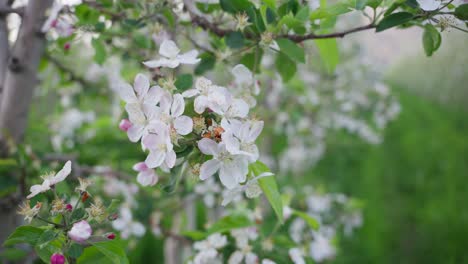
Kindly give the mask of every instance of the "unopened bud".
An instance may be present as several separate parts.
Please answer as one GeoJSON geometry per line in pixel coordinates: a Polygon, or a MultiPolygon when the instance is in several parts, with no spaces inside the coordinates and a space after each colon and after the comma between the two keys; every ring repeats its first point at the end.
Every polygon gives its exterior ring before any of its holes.
{"type": "Polygon", "coordinates": [[[55,253],[51,256],[50,261],[50,263],[53,264],[64,264],[65,262],[65,258],[62,254],[56,253],[55,253]]]}
{"type": "Polygon", "coordinates": [[[73,210],[73,206],[70,204],[66,204],[66,210],[68,211],[72,211],[73,210]]]}
{"type": "Polygon", "coordinates": [[[119,129],[125,132],[127,132],[132,125],[132,123],[127,119],[123,119],[119,124],[119,129]]]}
{"type": "Polygon", "coordinates": [[[115,239],[116,235],[114,233],[110,233],[106,235],[107,238],[111,240],[115,239]]]}
{"type": "Polygon", "coordinates": [[[63,48],[64,48],[65,51],[68,51],[70,49],[71,45],[68,41],[67,43],[65,43],[63,48]]]}

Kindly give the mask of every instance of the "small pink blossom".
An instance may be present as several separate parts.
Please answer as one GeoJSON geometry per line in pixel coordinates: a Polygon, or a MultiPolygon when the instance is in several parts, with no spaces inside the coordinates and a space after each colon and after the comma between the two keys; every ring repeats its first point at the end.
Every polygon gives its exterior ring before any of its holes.
{"type": "Polygon", "coordinates": [[[115,239],[116,235],[114,233],[110,233],[106,235],[107,238],[111,240],[115,239]]]}
{"type": "Polygon", "coordinates": [[[68,211],[72,211],[73,210],[73,206],[70,204],[66,204],[66,210],[68,211]]]}
{"type": "Polygon", "coordinates": [[[72,229],[68,232],[68,236],[73,240],[80,243],[80,242],[84,242],[86,240],[90,237],[92,233],[92,229],[88,222],[84,220],[74,223],[72,229]]]}

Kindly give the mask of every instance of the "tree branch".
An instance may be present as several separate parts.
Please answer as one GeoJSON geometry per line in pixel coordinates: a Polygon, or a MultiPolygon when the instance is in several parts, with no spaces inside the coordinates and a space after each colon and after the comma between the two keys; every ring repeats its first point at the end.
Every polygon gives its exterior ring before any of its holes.
{"type": "MultiPolygon", "coordinates": [[[[297,43],[304,42],[302,41],[313,39],[341,38],[349,34],[370,29],[377,27],[372,23],[371,24],[350,29],[345,31],[326,34],[319,34],[311,33],[304,35],[288,34],[284,34],[276,35],[275,38],[287,38],[297,43]]],[[[192,23],[198,26],[207,31],[209,31],[218,36],[222,37],[234,31],[230,29],[225,29],[221,28],[216,24],[212,23],[202,16],[197,14],[197,11],[190,1],[184,0],[185,5],[188,13],[190,14],[192,23]]],[[[247,39],[258,39],[258,37],[248,32],[245,32],[244,35],[247,39]]]]}
{"type": "Polygon", "coordinates": [[[6,15],[14,13],[20,15],[18,16],[23,16],[24,12],[24,7],[13,8],[8,6],[0,6],[0,16],[6,16],[6,15]]]}

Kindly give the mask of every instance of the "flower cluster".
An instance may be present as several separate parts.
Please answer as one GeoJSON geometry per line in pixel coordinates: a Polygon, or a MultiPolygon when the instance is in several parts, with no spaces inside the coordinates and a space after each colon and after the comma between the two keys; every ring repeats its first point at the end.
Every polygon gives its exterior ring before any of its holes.
{"type": "MultiPolygon", "coordinates": [[[[166,172],[188,160],[187,156],[178,156],[175,150],[193,147],[203,154],[202,159],[210,158],[202,163],[194,162],[190,165],[199,167],[198,173],[201,180],[206,180],[217,174],[221,183],[226,189],[242,191],[250,185],[248,180],[249,164],[259,160],[259,150],[255,143],[263,128],[263,121],[256,120],[248,117],[249,111],[256,103],[252,95],[259,92],[258,84],[254,79],[252,73],[243,65],[237,65],[232,70],[234,81],[229,88],[217,85],[210,80],[204,77],[197,78],[193,88],[182,92],[157,85],[151,86],[149,78],[142,74],[136,76],[133,87],[128,84],[121,84],[119,91],[120,96],[126,103],[125,107],[129,118],[120,122],[120,128],[127,132],[130,141],[135,142],[141,141],[142,149],[149,152],[144,162],[137,163],[133,169],[138,172],[137,181],[144,186],[150,186],[156,184],[159,179],[155,169],[166,172]],[[195,111],[187,114],[186,108],[191,108],[195,111]]],[[[174,68],[182,64],[194,64],[199,61],[196,50],[181,55],[175,43],[166,39],[160,46],[160,59],[144,62],[147,67],[154,68],[166,67],[174,68]]]]}
{"type": "Polygon", "coordinates": [[[89,179],[79,178],[79,186],[75,188],[75,192],[79,194],[78,198],[70,198],[71,194],[61,195],[57,194],[56,185],[64,181],[70,174],[72,169],[72,165],[71,161],[67,161],[62,169],[56,173],[51,172],[42,177],[44,182],[31,186],[29,195],[23,205],[19,207],[18,214],[24,216],[26,223],[37,222],[32,226],[36,226],[41,223],[45,225],[36,232],[47,232],[54,235],[52,237],[63,237],[66,239],[57,240],[56,252],[50,252],[50,263],[64,263],[65,259],[64,253],[67,251],[71,243],[75,243],[78,247],[83,247],[92,242],[111,240],[115,238],[115,234],[109,233],[101,235],[94,231],[92,225],[102,224],[109,219],[109,211],[98,198],[95,198],[93,203],[89,201],[90,195],[87,189],[92,183],[89,179]],[[55,198],[49,203],[46,201],[38,202],[32,207],[29,199],[33,198],[42,193],[48,192],[53,192],[55,198]]]}

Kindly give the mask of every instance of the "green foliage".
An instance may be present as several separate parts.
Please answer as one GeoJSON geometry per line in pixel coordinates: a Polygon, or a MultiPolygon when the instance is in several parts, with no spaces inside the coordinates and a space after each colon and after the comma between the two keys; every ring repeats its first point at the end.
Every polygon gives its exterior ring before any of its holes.
{"type": "Polygon", "coordinates": [[[289,81],[295,74],[296,72],[296,63],[286,55],[284,53],[280,52],[279,51],[276,58],[275,65],[283,80],[285,82],[289,81]]]}
{"type": "Polygon", "coordinates": [[[280,48],[280,52],[283,53],[289,57],[290,59],[295,60],[302,63],[305,63],[305,56],[304,49],[300,47],[289,39],[282,38],[276,40],[278,45],[280,48]]]}
{"type": "MultiPolygon", "coordinates": [[[[283,205],[280,193],[279,192],[275,177],[273,176],[265,176],[267,177],[262,177],[257,180],[262,190],[269,202],[275,212],[279,222],[283,223],[283,205]]],[[[250,172],[251,170],[256,177],[264,173],[270,172],[269,168],[266,165],[259,161],[256,162],[249,165],[250,172]]]]}
{"type": "Polygon", "coordinates": [[[11,234],[3,244],[5,246],[9,246],[21,243],[27,243],[31,245],[35,245],[45,230],[37,227],[31,226],[20,226],[11,234]]]}
{"type": "Polygon", "coordinates": [[[207,230],[206,235],[208,235],[216,233],[221,233],[235,229],[239,228],[248,227],[252,225],[252,223],[247,216],[246,216],[242,214],[232,214],[222,218],[216,222],[207,230]]]}
{"type": "Polygon", "coordinates": [[[423,45],[425,52],[427,56],[432,56],[433,53],[440,47],[441,43],[441,36],[440,34],[434,26],[430,24],[426,24],[423,35],[423,45]]]}
{"type": "Polygon", "coordinates": [[[204,53],[200,55],[201,61],[196,67],[194,71],[196,75],[201,75],[207,71],[211,70],[215,65],[216,61],[215,57],[212,54],[208,53],[204,53]]]}
{"type": "Polygon", "coordinates": [[[220,5],[223,10],[229,13],[235,14],[243,11],[247,11],[250,7],[254,7],[252,6],[254,5],[247,0],[220,0],[220,5]]]}
{"type": "Polygon", "coordinates": [[[107,263],[122,264],[129,263],[123,248],[123,242],[116,240],[107,241],[92,243],[92,245],[84,249],[83,254],[79,257],[77,262],[78,264],[95,263],[107,263]]]}
{"type": "Polygon", "coordinates": [[[95,52],[94,57],[93,56],[95,62],[100,65],[103,65],[107,57],[107,54],[106,49],[101,39],[93,39],[92,42],[93,47],[95,52]]]}
{"type": "Polygon", "coordinates": [[[182,74],[178,76],[176,80],[175,85],[179,91],[180,92],[184,91],[188,89],[192,88],[193,84],[193,76],[190,74],[182,74]]]}
{"type": "Polygon", "coordinates": [[[319,229],[319,225],[320,226],[318,221],[306,213],[297,210],[293,210],[293,214],[300,217],[301,218],[306,221],[306,222],[312,229],[317,230],[319,229]]]}
{"type": "Polygon", "coordinates": [[[235,31],[230,33],[226,36],[226,43],[228,47],[235,49],[240,48],[244,46],[244,38],[241,32],[235,31]]]}
{"type": "Polygon", "coordinates": [[[458,19],[463,20],[468,20],[468,4],[462,4],[455,8],[454,13],[454,14],[458,19]]]}
{"type": "Polygon", "coordinates": [[[339,61],[339,53],[337,41],[336,39],[316,39],[314,41],[318,49],[321,58],[324,63],[326,69],[328,73],[329,74],[333,74],[337,65],[338,65],[339,61]]]}
{"type": "Polygon", "coordinates": [[[413,16],[413,14],[408,12],[398,12],[387,16],[382,19],[376,28],[376,32],[380,32],[393,27],[403,24],[412,20],[413,16]]]}

